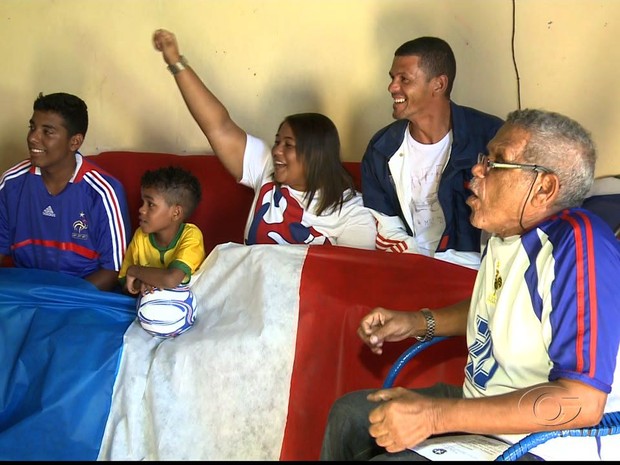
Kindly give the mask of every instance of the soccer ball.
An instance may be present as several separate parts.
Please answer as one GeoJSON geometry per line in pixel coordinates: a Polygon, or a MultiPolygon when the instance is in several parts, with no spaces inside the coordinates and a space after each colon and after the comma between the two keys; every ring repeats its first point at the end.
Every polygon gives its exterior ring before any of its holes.
{"type": "Polygon", "coordinates": [[[142,327],[149,333],[154,336],[161,337],[174,337],[179,335],[186,331],[194,324],[196,315],[196,300],[194,295],[188,286],[179,286],[173,289],[157,289],[150,293],[139,297],[137,303],[137,310],[138,318],[142,327]]]}

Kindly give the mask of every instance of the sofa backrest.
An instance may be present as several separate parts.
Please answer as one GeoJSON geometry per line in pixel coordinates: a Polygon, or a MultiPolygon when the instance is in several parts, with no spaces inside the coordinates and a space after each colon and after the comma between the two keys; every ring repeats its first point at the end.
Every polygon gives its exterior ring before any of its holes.
{"type": "Polygon", "coordinates": [[[615,233],[620,240],[620,175],[615,176],[607,176],[595,179],[587,198],[583,202],[582,207],[592,211],[605,220],[615,233]]]}
{"type": "MultiPolygon", "coordinates": [[[[88,159],[118,179],[125,188],[130,211],[132,234],[138,227],[138,210],[141,205],[140,180],[145,171],[173,165],[187,169],[199,179],[202,189],[202,200],[188,221],[197,225],[203,233],[205,249],[207,254],[218,244],[229,242],[243,243],[244,229],[254,195],[253,190],[240,184],[229,174],[215,155],[180,155],[168,153],[125,151],[107,151],[94,155],[89,155],[88,159]]],[[[358,189],[360,189],[360,162],[344,162],[345,167],[352,175],[358,189]]]]}
{"type": "Polygon", "coordinates": [[[138,228],[138,210],[142,204],[140,188],[140,180],[145,171],[170,166],[179,166],[192,172],[200,181],[202,190],[202,200],[188,221],[197,225],[203,233],[205,248],[208,254],[218,243],[231,242],[242,243],[245,224],[253,198],[253,190],[237,183],[220,162],[218,158],[212,155],[179,155],[164,153],[124,151],[107,151],[87,158],[118,179],[125,187],[130,213],[132,233],[138,228]]]}

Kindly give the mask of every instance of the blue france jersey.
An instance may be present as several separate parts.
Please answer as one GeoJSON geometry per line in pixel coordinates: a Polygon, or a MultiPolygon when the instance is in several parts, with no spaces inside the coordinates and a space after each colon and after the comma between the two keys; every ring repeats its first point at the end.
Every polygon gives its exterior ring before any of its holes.
{"type": "MultiPolygon", "coordinates": [[[[617,362],[620,343],[620,243],[602,219],[583,209],[575,208],[560,212],[522,235],[507,238],[491,237],[485,250],[475,285],[469,317],[467,334],[469,355],[465,371],[464,393],[466,397],[482,397],[504,394],[562,378],[579,381],[608,394],[605,412],[620,409],[620,367],[617,362]]],[[[544,459],[596,460],[606,458],[620,449],[620,436],[611,436],[598,442],[590,438],[557,438],[533,450],[544,459]]],[[[516,438],[508,435],[503,437],[511,442],[516,438]]]]}
{"type": "Polygon", "coordinates": [[[100,269],[119,271],[124,257],[130,233],[129,213],[124,189],[119,181],[90,162],[80,154],[76,153],[77,169],[65,189],[57,195],[49,195],[38,168],[32,166],[29,160],[25,160],[6,171],[0,180],[0,253],[11,256],[15,266],[57,271],[81,277],[85,277],[100,269]]]}

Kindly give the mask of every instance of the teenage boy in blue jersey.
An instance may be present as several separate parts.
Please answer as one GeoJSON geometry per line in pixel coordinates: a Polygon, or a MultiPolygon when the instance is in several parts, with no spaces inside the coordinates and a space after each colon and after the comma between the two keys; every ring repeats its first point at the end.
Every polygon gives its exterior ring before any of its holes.
{"type": "Polygon", "coordinates": [[[8,256],[16,267],[57,271],[83,278],[102,290],[111,290],[115,288],[130,234],[129,213],[124,189],[119,181],[90,162],[78,152],[88,129],[87,105],[79,97],[65,93],[39,94],[34,103],[26,140],[30,157],[8,169],[0,179],[0,261],[8,256]]]}

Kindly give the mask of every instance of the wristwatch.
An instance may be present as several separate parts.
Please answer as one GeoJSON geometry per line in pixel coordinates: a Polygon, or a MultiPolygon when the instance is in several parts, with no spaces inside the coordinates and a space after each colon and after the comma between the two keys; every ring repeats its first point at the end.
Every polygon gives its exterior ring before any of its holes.
{"type": "Polygon", "coordinates": [[[434,336],[436,323],[433,315],[429,309],[422,309],[421,312],[425,318],[426,324],[426,331],[424,336],[414,336],[418,341],[423,342],[430,341],[434,336]]]}
{"type": "Polygon", "coordinates": [[[188,64],[188,62],[186,58],[182,55],[180,57],[180,61],[177,62],[173,64],[168,65],[167,68],[170,72],[171,74],[175,75],[185,69],[188,64]]]}

